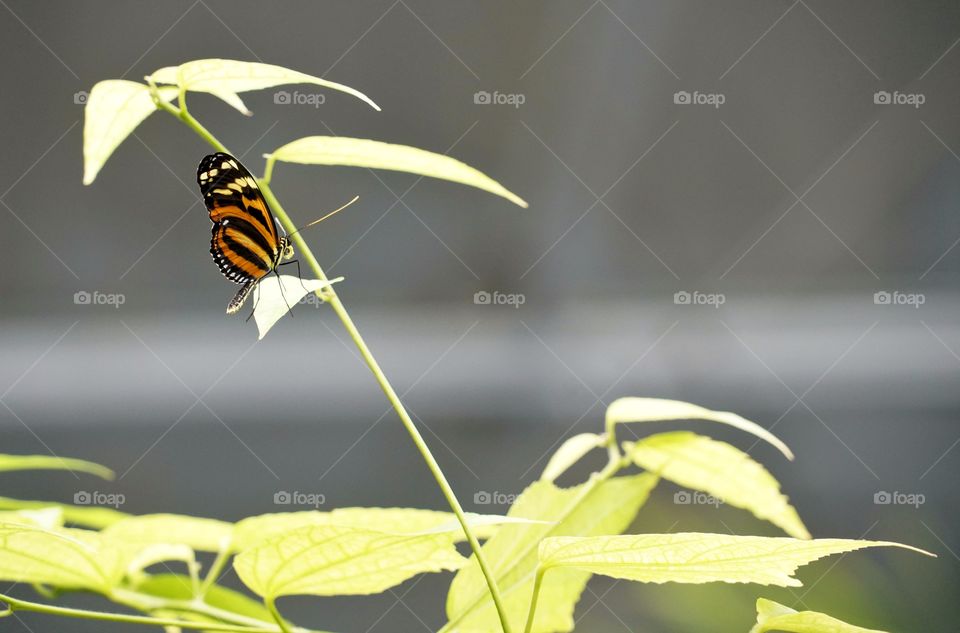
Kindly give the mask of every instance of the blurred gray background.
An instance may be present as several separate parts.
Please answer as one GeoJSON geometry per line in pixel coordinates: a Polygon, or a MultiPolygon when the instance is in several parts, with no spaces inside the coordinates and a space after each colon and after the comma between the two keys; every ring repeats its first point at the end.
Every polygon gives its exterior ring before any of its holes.
{"type": "MultiPolygon", "coordinates": [[[[83,93],[102,78],[131,78],[194,58],[223,57],[280,64],[357,87],[383,106],[379,114],[346,94],[326,92],[321,105],[275,103],[275,90],[243,95],[255,115],[248,119],[210,96],[191,95],[191,111],[256,173],[262,172],[262,154],[302,135],[332,134],[372,138],[446,152],[477,167],[530,202],[528,210],[470,188],[396,173],[279,165],[273,187],[299,224],[360,195],[355,207],[305,234],[329,273],[346,277],[339,292],[469,510],[503,512],[506,506],[475,503],[517,493],[538,476],[547,455],[569,434],[600,429],[606,403],[626,394],[674,398],[740,413],[775,431],[798,455],[792,464],[764,445],[751,450],[780,480],[814,535],[898,540],[938,552],[935,560],[890,550],[825,560],[801,570],[805,588],[638,586],[594,580],[577,609],[580,631],[747,631],[757,595],[832,613],[869,627],[922,631],[956,631],[960,585],[958,503],[960,380],[960,118],[960,2],[422,2],[35,2],[1,0],[2,97],[0,371],[2,452],[55,454],[93,459],[119,471],[114,483],[64,473],[5,475],[0,495],[70,502],[78,491],[123,494],[128,512],[182,512],[229,519],[283,509],[272,502],[278,490],[323,494],[326,508],[353,505],[445,506],[418,455],[331,311],[302,305],[258,344],[254,325],[222,313],[235,288],[221,277],[208,256],[209,223],[194,183],[196,164],[210,149],[166,114],[155,114],[119,148],[91,187],[81,186],[83,93]],[[122,307],[74,304],[77,291],[123,294],[122,307]],[[920,507],[873,502],[879,492],[923,494],[920,507]],[[520,307],[474,303],[480,291],[523,297],[520,307]],[[476,103],[479,91],[516,103],[476,103]]],[[[421,631],[439,628],[448,576],[434,576],[367,599],[291,599],[283,607],[300,624],[337,631],[421,631]]],[[[636,530],[777,533],[742,511],[673,504],[674,486],[662,485],[635,525],[636,530]]],[[[2,631],[123,630],[123,626],[58,621],[25,615],[0,621],[2,631]]],[[[691,428],[751,449],[752,438],[695,421],[656,428],[691,428]]],[[[320,100],[313,86],[289,86],[293,101],[320,100]]]]}

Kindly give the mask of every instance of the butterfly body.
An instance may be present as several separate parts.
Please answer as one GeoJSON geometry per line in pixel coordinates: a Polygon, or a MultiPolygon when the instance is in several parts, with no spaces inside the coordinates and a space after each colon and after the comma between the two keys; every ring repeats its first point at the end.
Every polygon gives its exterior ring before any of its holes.
{"type": "Polygon", "coordinates": [[[274,273],[282,261],[292,258],[293,250],[287,237],[279,235],[277,225],[255,179],[237,159],[225,153],[217,153],[206,156],[199,164],[197,179],[213,225],[210,252],[221,273],[229,280],[242,286],[227,307],[227,313],[232,314],[238,311],[259,282],[270,273],[274,273]]]}

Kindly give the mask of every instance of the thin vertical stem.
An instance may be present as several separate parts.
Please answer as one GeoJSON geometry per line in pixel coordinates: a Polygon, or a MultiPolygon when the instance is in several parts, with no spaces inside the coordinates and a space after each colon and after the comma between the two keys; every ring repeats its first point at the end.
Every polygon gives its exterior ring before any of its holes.
{"type": "MultiPolygon", "coordinates": [[[[511,633],[510,625],[496,581],[482,551],[478,540],[467,520],[461,505],[440,467],[402,402],[373,355],[333,287],[331,286],[316,293],[328,302],[338,317],[409,434],[461,526],[479,565],[498,613],[503,633],[511,633]]],[[[327,277],[313,253],[299,233],[294,233],[296,227],[274,194],[268,183],[260,179],[260,189],[274,214],[292,238],[294,244],[318,279],[328,281],[327,277]]],[[[189,113],[182,97],[177,108],[157,98],[154,91],[157,106],[177,117],[208,143],[219,151],[229,153],[225,146],[189,113]]],[[[268,607],[275,612],[275,607],[268,603],[268,607]]]]}
{"type": "Polygon", "coordinates": [[[543,577],[546,570],[544,569],[538,569],[536,573],[535,581],[526,623],[524,633],[531,633],[542,583],[543,577]]]}

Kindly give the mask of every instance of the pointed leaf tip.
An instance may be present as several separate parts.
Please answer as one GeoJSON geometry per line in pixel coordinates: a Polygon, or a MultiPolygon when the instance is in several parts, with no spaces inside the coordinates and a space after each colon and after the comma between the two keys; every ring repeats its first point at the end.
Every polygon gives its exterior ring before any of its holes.
{"type": "Polygon", "coordinates": [[[448,156],[413,147],[366,139],[329,136],[311,136],[298,139],[284,145],[264,157],[271,161],[279,161],[304,164],[349,166],[398,171],[436,178],[474,187],[502,197],[523,208],[528,207],[528,203],[479,170],[448,156]]]}

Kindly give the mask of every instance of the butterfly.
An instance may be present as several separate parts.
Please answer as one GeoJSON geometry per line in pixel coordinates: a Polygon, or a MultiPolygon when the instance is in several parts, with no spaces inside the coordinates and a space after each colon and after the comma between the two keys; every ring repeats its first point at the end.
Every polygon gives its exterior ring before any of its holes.
{"type": "Polygon", "coordinates": [[[279,234],[277,223],[253,176],[237,159],[225,153],[219,152],[204,157],[199,164],[197,178],[203,198],[213,224],[210,252],[224,277],[242,286],[226,307],[227,314],[233,314],[240,310],[247,298],[264,278],[271,273],[277,274],[277,267],[293,258],[293,248],[287,236],[279,234]]]}

